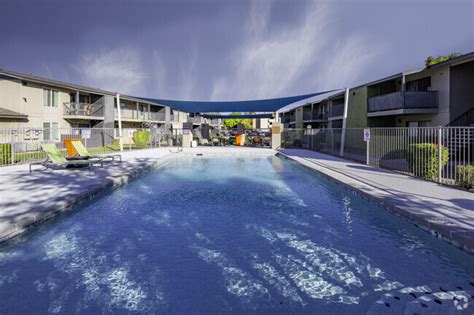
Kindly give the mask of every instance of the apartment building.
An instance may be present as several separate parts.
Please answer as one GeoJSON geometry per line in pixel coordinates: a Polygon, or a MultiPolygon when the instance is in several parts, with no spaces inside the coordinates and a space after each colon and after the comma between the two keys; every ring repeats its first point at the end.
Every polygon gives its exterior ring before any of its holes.
{"type": "MultiPolygon", "coordinates": [[[[349,89],[346,123],[346,128],[381,127],[411,127],[434,126],[465,126],[474,125],[474,51],[451,60],[418,70],[398,73],[384,78],[349,89]]],[[[306,128],[309,124],[313,128],[323,128],[327,127],[338,128],[342,127],[345,100],[345,91],[334,94],[320,101],[309,103],[281,114],[282,120],[286,128],[306,128]]]]}

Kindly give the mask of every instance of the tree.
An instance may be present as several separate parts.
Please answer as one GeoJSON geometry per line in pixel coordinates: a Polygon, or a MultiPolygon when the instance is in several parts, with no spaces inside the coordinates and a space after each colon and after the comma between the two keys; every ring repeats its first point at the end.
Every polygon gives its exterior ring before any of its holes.
{"type": "Polygon", "coordinates": [[[429,56],[427,58],[425,62],[425,65],[428,67],[435,64],[439,63],[456,58],[457,57],[461,56],[461,54],[459,53],[453,53],[449,55],[435,57],[429,56]]]}
{"type": "MultiPolygon", "coordinates": [[[[224,119],[224,125],[229,128],[231,128],[239,124],[243,124],[245,127],[246,128],[252,128],[252,119],[230,118],[226,119],[224,119]]],[[[238,112],[234,112],[230,115],[239,115],[242,114],[238,112]]]]}

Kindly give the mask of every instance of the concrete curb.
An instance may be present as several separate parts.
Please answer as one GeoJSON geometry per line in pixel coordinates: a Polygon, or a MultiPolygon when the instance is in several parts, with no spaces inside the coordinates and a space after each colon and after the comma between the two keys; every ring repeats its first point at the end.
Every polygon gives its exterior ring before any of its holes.
{"type": "Polygon", "coordinates": [[[458,228],[449,222],[440,220],[433,220],[429,221],[418,214],[410,211],[399,206],[394,198],[383,191],[356,180],[340,173],[333,171],[322,165],[310,162],[302,158],[289,155],[279,151],[277,154],[296,162],[308,169],[314,171],[342,187],[366,199],[403,218],[412,224],[424,230],[437,237],[446,241],[454,246],[474,255],[474,239],[458,228]]]}

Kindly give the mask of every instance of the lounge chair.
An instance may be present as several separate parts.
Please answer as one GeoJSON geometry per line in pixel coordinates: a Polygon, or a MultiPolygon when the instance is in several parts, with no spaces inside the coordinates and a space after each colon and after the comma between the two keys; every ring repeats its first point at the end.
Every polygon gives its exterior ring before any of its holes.
{"type": "Polygon", "coordinates": [[[88,152],[87,148],[83,145],[81,141],[71,141],[72,144],[77,152],[81,158],[88,158],[101,159],[106,159],[108,158],[113,160],[111,161],[115,161],[115,157],[118,157],[120,162],[122,161],[122,157],[120,154],[100,155],[93,155],[88,152]]]}
{"type": "Polygon", "coordinates": [[[103,161],[98,159],[78,160],[66,160],[66,159],[57,148],[55,144],[41,144],[42,148],[46,153],[49,157],[44,161],[38,162],[34,162],[29,164],[29,172],[32,173],[32,165],[41,165],[47,168],[54,166],[62,166],[66,167],[71,166],[88,166],[90,170],[93,164],[99,164],[103,167],[103,161]]]}

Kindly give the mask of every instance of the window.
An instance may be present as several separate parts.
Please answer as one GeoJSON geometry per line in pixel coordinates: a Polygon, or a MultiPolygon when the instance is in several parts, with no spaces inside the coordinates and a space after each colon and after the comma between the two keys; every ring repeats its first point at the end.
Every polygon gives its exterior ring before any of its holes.
{"type": "Polygon", "coordinates": [[[86,95],[80,94],[79,97],[79,102],[82,103],[89,103],[87,104],[91,103],[90,95],[86,95]]]}
{"type": "Polygon", "coordinates": [[[407,121],[406,124],[407,127],[430,127],[431,125],[431,121],[407,121]]]}
{"type": "Polygon", "coordinates": [[[51,100],[51,90],[47,89],[43,89],[43,102],[44,106],[50,106],[51,100]]]}
{"type": "Polygon", "coordinates": [[[47,141],[51,140],[51,124],[48,122],[44,122],[43,125],[43,140],[47,141]]]}
{"type": "Polygon", "coordinates": [[[55,141],[59,140],[59,123],[55,122],[43,122],[43,140],[46,141],[55,141]]]}
{"type": "Polygon", "coordinates": [[[43,102],[44,106],[53,107],[58,107],[59,105],[59,91],[55,90],[47,89],[43,89],[43,102]]]}
{"type": "Polygon", "coordinates": [[[52,107],[58,107],[59,105],[59,91],[55,90],[53,90],[52,93],[52,107]]]}
{"type": "Polygon", "coordinates": [[[54,121],[51,125],[51,140],[55,140],[55,141],[59,139],[59,123],[55,122],[54,121]]]}
{"type": "Polygon", "coordinates": [[[431,89],[431,77],[426,77],[414,81],[408,82],[406,84],[406,91],[430,91],[431,89]]]}

